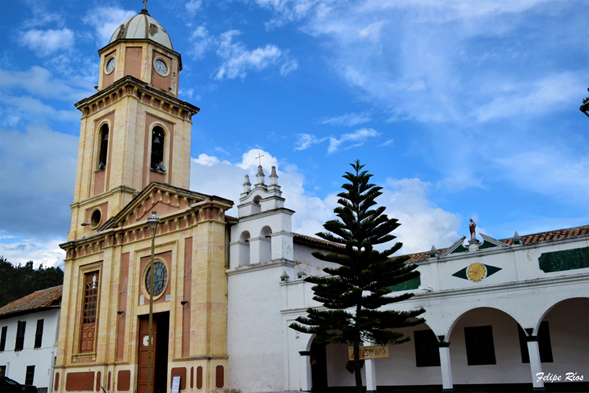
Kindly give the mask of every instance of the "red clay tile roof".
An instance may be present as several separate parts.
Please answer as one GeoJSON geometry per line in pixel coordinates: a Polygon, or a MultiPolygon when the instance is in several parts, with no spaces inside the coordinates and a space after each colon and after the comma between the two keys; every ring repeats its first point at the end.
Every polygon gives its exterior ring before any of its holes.
{"type": "MultiPolygon", "coordinates": [[[[522,244],[531,244],[546,241],[557,240],[584,235],[589,235],[589,225],[550,231],[527,235],[520,236],[522,244]]],[[[300,243],[335,251],[340,251],[345,248],[344,246],[308,236],[294,233],[294,241],[300,243]]],[[[416,262],[426,260],[430,257],[429,251],[426,251],[412,254],[408,254],[412,257],[407,262],[416,262]]],[[[513,237],[499,240],[509,245],[513,245],[513,237]]],[[[437,249],[439,254],[442,254],[447,248],[437,249]]]]}
{"type": "MultiPolygon", "coordinates": [[[[545,241],[563,239],[583,235],[589,235],[589,225],[582,226],[576,227],[545,232],[540,233],[521,236],[522,244],[530,244],[545,241]]],[[[502,239],[503,242],[509,245],[513,245],[513,241],[512,237],[507,239],[502,239]]]]}
{"type": "Polygon", "coordinates": [[[16,300],[0,308],[0,318],[5,318],[10,316],[32,312],[54,307],[59,305],[62,295],[62,285],[53,287],[38,291],[16,300]]]}
{"type": "Polygon", "coordinates": [[[293,241],[300,244],[303,244],[318,248],[339,252],[345,250],[345,246],[313,237],[296,233],[294,233],[293,241]]]}

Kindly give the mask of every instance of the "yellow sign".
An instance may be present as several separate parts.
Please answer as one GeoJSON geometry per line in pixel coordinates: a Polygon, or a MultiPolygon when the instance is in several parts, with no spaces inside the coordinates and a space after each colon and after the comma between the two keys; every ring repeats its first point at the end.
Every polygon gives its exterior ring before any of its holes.
{"type": "MultiPolygon", "coordinates": [[[[389,351],[388,346],[380,346],[377,345],[373,346],[360,346],[360,360],[369,359],[381,358],[385,358],[389,357],[389,351]]],[[[349,347],[348,349],[349,357],[349,361],[353,361],[354,358],[353,347],[349,347]]]]}

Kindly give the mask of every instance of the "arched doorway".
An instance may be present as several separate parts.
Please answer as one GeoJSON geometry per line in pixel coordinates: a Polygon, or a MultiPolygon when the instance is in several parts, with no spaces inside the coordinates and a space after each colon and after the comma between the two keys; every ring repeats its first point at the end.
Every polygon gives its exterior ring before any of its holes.
{"type": "Polygon", "coordinates": [[[589,391],[586,371],[589,364],[589,298],[572,298],[560,301],[547,309],[535,328],[535,333],[538,337],[539,349],[543,372],[562,376],[560,383],[571,389],[584,386],[583,390],[574,391],[589,391]],[[585,374],[583,382],[575,378],[575,372],[579,376],[585,374]],[[568,375],[570,379],[566,380],[568,375]]]}
{"type": "Polygon", "coordinates": [[[519,331],[520,327],[518,323],[512,316],[501,310],[489,307],[481,307],[469,310],[462,314],[454,323],[446,339],[450,344],[450,353],[454,386],[461,385],[510,385],[529,384],[531,381],[530,366],[522,361],[519,331]]]}
{"type": "Polygon", "coordinates": [[[326,344],[314,339],[311,345],[310,352],[311,371],[312,381],[312,392],[328,392],[327,364],[326,344]]]}

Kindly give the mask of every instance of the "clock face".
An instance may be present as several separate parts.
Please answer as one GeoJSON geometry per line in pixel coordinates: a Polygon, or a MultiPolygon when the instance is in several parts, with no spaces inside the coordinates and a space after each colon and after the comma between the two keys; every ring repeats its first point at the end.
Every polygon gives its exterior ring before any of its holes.
{"type": "Polygon", "coordinates": [[[110,58],[107,63],[106,66],[106,73],[109,74],[114,70],[115,66],[115,60],[114,58],[110,58]]]}
{"type": "MultiPolygon", "coordinates": [[[[154,287],[153,296],[156,297],[162,294],[166,287],[168,279],[168,275],[166,267],[162,262],[156,261],[154,263],[154,269],[155,273],[154,278],[154,287]]],[[[145,277],[145,285],[148,295],[150,292],[151,269],[147,268],[149,269],[145,277]]]]}
{"type": "Polygon", "coordinates": [[[168,67],[165,61],[164,61],[160,59],[156,59],[154,65],[156,71],[162,76],[166,76],[168,73],[168,67]]]}
{"type": "Polygon", "coordinates": [[[483,264],[479,263],[472,263],[467,269],[467,277],[472,281],[476,282],[480,281],[486,277],[487,273],[486,268],[483,264]]]}

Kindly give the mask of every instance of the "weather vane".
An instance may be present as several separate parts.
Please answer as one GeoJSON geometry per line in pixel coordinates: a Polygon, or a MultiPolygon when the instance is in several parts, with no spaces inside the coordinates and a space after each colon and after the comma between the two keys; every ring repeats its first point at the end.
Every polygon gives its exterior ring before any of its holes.
{"type": "Polygon", "coordinates": [[[261,166],[261,159],[264,155],[259,154],[259,156],[255,158],[259,159],[259,166],[261,166]]]}

